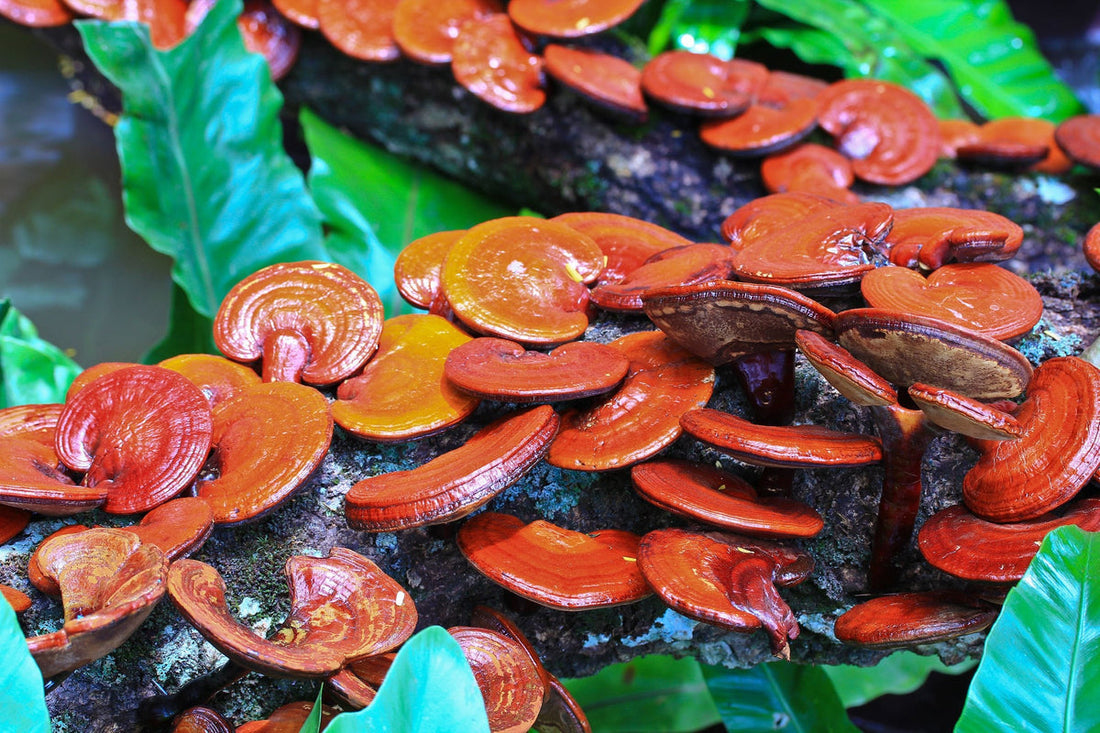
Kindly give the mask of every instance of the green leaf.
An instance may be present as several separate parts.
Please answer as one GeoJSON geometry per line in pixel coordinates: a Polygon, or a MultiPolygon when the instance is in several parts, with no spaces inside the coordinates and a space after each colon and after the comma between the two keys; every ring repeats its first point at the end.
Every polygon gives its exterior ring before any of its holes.
{"type": "Polygon", "coordinates": [[[862,705],[884,694],[906,694],[919,688],[933,671],[948,674],[960,674],[972,668],[977,661],[969,660],[950,666],[946,665],[936,656],[926,656],[907,651],[900,651],[892,654],[871,667],[861,667],[849,665],[827,665],[822,668],[833,683],[843,705],[847,708],[862,705]]]}
{"type": "Polygon", "coordinates": [[[668,0],[663,6],[658,21],[650,32],[647,45],[651,55],[656,55],[670,47],[701,53],[709,53],[727,60],[734,56],[741,34],[741,28],[748,16],[751,4],[748,0],[668,0]]]}
{"type": "Polygon", "coordinates": [[[723,667],[702,666],[703,673],[727,730],[741,732],[787,730],[792,731],[858,731],[848,718],[843,705],[827,675],[821,668],[784,662],[772,662],[749,669],[727,669],[723,667]]]}
{"type": "Polygon", "coordinates": [[[49,733],[51,727],[44,696],[42,676],[28,649],[26,640],[11,605],[0,596],[0,657],[5,661],[0,667],[0,709],[4,710],[4,730],[15,731],[22,733],[49,733]]]}
{"type": "Polygon", "coordinates": [[[309,715],[299,730],[299,733],[321,733],[322,697],[324,688],[322,686],[319,690],[313,706],[309,715]]]}
{"type": "Polygon", "coordinates": [[[235,20],[241,9],[241,0],[219,0],[193,35],[168,52],[153,49],[146,24],[127,22],[78,21],[87,53],[102,73],[123,91],[123,113],[114,131],[123,174],[123,197],[127,223],[155,249],[174,258],[173,279],[186,291],[196,312],[212,317],[227,291],[242,278],[274,262],[327,258],[322,242],[319,212],[306,191],[303,178],[282,147],[282,130],[277,116],[283,99],[271,80],[262,56],[246,52],[235,20]]]}
{"type": "Polygon", "coordinates": [[[398,733],[488,733],[489,727],[484,704],[474,676],[457,642],[441,627],[431,626],[414,635],[401,647],[374,700],[368,707],[358,712],[341,714],[333,718],[325,733],[359,733],[363,731],[398,733]]]}
{"type": "Polygon", "coordinates": [[[609,665],[591,677],[562,680],[585,712],[594,730],[604,733],[686,733],[721,722],[699,665],[694,659],[675,659],[669,656],[650,655],[636,658],[626,663],[609,665]]]}
{"type": "Polygon", "coordinates": [[[332,127],[306,108],[300,113],[300,121],[311,156],[309,186],[330,232],[326,244],[334,260],[348,267],[369,281],[379,293],[390,314],[411,311],[398,294],[393,283],[393,264],[397,254],[413,239],[439,231],[468,228],[485,220],[510,215],[513,211],[447,178],[355,139],[332,127]]]}
{"type": "Polygon", "coordinates": [[[169,329],[167,334],[143,356],[142,361],[148,364],[154,364],[170,357],[181,354],[194,353],[220,354],[213,341],[213,320],[196,312],[192,306],[185,291],[177,284],[173,283],[169,317],[169,329]]]}
{"type": "Polygon", "coordinates": [[[74,378],[81,372],[81,367],[62,351],[40,337],[32,322],[13,307],[6,298],[0,301],[0,408],[26,404],[63,402],[66,391],[74,378]]]}
{"type": "Polygon", "coordinates": [[[970,688],[956,731],[963,733],[999,730],[1100,731],[1100,705],[1095,704],[1100,687],[1100,570],[1100,536],[1069,525],[1049,533],[1021,581],[1009,592],[1002,610],[987,637],[984,653],[970,688]]]}
{"type": "Polygon", "coordinates": [[[866,5],[896,28],[899,34],[919,53],[944,64],[964,99],[987,118],[1011,116],[1043,117],[1056,122],[1083,111],[1083,106],[1070,89],[1058,79],[1050,65],[1040,52],[1033,34],[1027,27],[1015,21],[1007,4],[1002,0],[983,0],[975,2],[960,2],[956,0],[861,0],[866,5]]]}

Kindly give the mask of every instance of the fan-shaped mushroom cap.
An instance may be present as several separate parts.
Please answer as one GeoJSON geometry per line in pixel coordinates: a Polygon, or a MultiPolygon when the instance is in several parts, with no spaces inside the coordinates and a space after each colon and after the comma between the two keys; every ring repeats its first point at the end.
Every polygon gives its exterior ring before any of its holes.
{"type": "Polygon", "coordinates": [[[179,714],[173,721],[172,733],[234,733],[236,729],[220,714],[211,708],[201,707],[192,707],[179,714]]]}
{"type": "Polygon", "coordinates": [[[938,119],[941,143],[940,157],[952,159],[956,158],[957,149],[962,146],[978,142],[980,138],[980,128],[976,123],[965,119],[938,119]]]}
{"type": "Polygon", "coordinates": [[[1054,138],[1058,147],[1074,162],[1096,169],[1100,168],[1100,115],[1077,115],[1063,121],[1055,129],[1054,138]]]}
{"type": "Polygon", "coordinates": [[[865,364],[855,358],[846,350],[816,332],[801,330],[796,333],[796,342],[799,349],[807,359],[837,391],[854,403],[863,406],[889,406],[898,404],[898,397],[895,389],[865,364]]]}
{"type": "Polygon", "coordinates": [[[66,0],[65,5],[77,14],[101,19],[118,19],[122,12],[120,0],[66,0]]]}
{"type": "Polygon", "coordinates": [[[763,86],[760,90],[757,97],[757,103],[774,107],[781,107],[802,99],[814,99],[828,87],[828,83],[819,79],[801,74],[779,70],[770,70],[763,86]]]}
{"type": "Polygon", "coordinates": [[[790,586],[801,582],[813,571],[813,560],[809,555],[773,542],[717,532],[694,533],[679,529],[660,529],[645,534],[640,549],[639,564],[646,579],[656,592],[672,609],[688,617],[736,631],[749,632],[764,627],[770,637],[773,654],[783,657],[789,656],[788,641],[797,637],[799,628],[792,611],[776,590],[776,585],[790,586]]]}
{"type": "Polygon", "coordinates": [[[1032,170],[1057,174],[1065,173],[1072,167],[1072,163],[1061,150],[1056,142],[1054,122],[1035,117],[1009,116],[988,121],[979,127],[978,140],[956,147],[956,157],[961,160],[967,160],[987,165],[1015,169],[1028,168],[1032,170]]]}
{"type": "Polygon", "coordinates": [[[0,504],[10,507],[52,516],[67,516],[102,505],[108,498],[108,486],[100,485],[91,487],[78,485],[64,472],[53,446],[44,444],[33,437],[2,437],[0,441],[0,504]]]}
{"type": "Polygon", "coordinates": [[[911,182],[928,172],[938,159],[940,148],[938,120],[921,98],[897,84],[871,79],[849,79],[836,82],[817,96],[819,125],[837,138],[838,149],[853,160],[853,172],[861,180],[884,185],[899,185],[911,182]]]}
{"type": "Polygon", "coordinates": [[[982,457],[963,479],[963,497],[968,509],[991,521],[1006,522],[1034,519],[1060,506],[1077,494],[1100,465],[1100,370],[1078,357],[1059,357],[1048,360],[1035,370],[1024,401],[1014,415],[1024,432],[1017,440],[979,442],[982,457]]]}
{"type": "Polygon", "coordinates": [[[952,260],[962,262],[993,262],[1011,258],[1020,247],[1023,239],[1023,231],[1021,227],[1005,217],[988,211],[945,207],[923,207],[894,211],[894,224],[882,243],[892,263],[904,267],[915,267],[919,265],[927,269],[935,269],[952,260]]]}
{"type": "Polygon", "coordinates": [[[646,293],[643,299],[646,315],[677,344],[712,363],[725,364],[747,354],[794,348],[795,332],[802,328],[831,336],[836,314],[807,296],[783,287],[761,284],[723,281],[655,290],[646,293]]]}
{"type": "Polygon", "coordinates": [[[530,402],[575,399],[606,393],[619,385],[628,373],[630,362],[626,356],[614,348],[605,344],[583,341],[567,343],[547,353],[525,349],[521,344],[501,339],[479,337],[453,349],[446,359],[443,373],[447,381],[464,391],[481,397],[509,402],[530,402]]]}
{"type": "Polygon", "coordinates": [[[643,298],[650,291],[675,286],[696,284],[724,280],[730,275],[733,254],[729,247],[716,244],[691,244],[660,251],[616,282],[598,284],[591,292],[590,297],[597,306],[606,310],[629,312],[639,312],[643,310],[643,298]]]}
{"type": "Polygon", "coordinates": [[[375,290],[351,271],[339,265],[319,262],[300,262],[271,265],[252,274],[233,287],[222,302],[214,323],[214,339],[219,350],[236,361],[250,362],[263,358],[264,381],[302,381],[315,385],[333,384],[357,372],[375,351],[383,322],[383,307],[375,290]]]}
{"type": "Polygon", "coordinates": [[[544,104],[546,96],[542,80],[542,62],[540,57],[528,51],[508,16],[502,12],[468,20],[461,25],[453,46],[451,66],[456,81],[477,97],[497,108],[509,112],[522,114],[533,112],[544,104]]]}
{"type": "Polygon", "coordinates": [[[0,584],[0,595],[12,608],[17,613],[23,613],[31,607],[32,603],[31,598],[21,591],[6,585],[0,584]]]}
{"type": "MultiPolygon", "coordinates": [[[[301,43],[301,35],[298,27],[282,14],[275,10],[275,6],[268,0],[247,0],[237,21],[247,51],[261,54],[267,62],[272,80],[277,81],[285,77],[296,61],[301,43]]],[[[190,36],[215,4],[216,0],[190,0],[185,16],[185,33],[190,36]]]]}
{"type": "Polygon", "coordinates": [[[158,365],[178,372],[186,377],[201,390],[213,407],[223,400],[227,399],[243,389],[262,382],[260,376],[251,368],[223,357],[207,354],[183,354],[160,361],[158,365]]]}
{"type": "Polygon", "coordinates": [[[386,62],[396,60],[400,55],[400,50],[394,38],[393,29],[395,10],[398,0],[317,0],[317,16],[321,33],[338,49],[351,57],[371,62],[386,62]]]}
{"type": "Polygon", "coordinates": [[[710,466],[671,459],[650,461],[631,467],[631,478],[638,493],[649,502],[669,511],[722,529],[756,536],[775,537],[813,537],[823,529],[823,520],[812,507],[785,497],[758,497],[755,490],[746,482],[733,474],[710,466]]]}
{"type": "Polygon", "coordinates": [[[402,53],[412,60],[427,64],[439,65],[451,63],[453,46],[462,24],[468,20],[485,18],[491,15],[501,13],[503,9],[499,0],[399,0],[394,10],[392,31],[395,40],[402,53]]]}
{"type": "Polygon", "coordinates": [[[447,522],[466,516],[519,479],[543,457],[558,429],[558,417],[551,407],[543,405],[499,419],[481,430],[463,445],[413,470],[388,473],[364,479],[351,488],[346,497],[346,512],[349,525],[356,529],[379,532],[447,522]]]}
{"type": "Polygon", "coordinates": [[[188,558],[173,563],[168,578],[168,593],[181,613],[207,640],[240,666],[276,677],[327,677],[351,661],[396,648],[412,634],[418,617],[410,595],[368,559],[342,547],[335,547],[326,558],[294,555],[287,560],[285,571],[290,589],[291,614],[273,639],[264,639],[232,617],[226,603],[224,582],[215,568],[188,558]]]}
{"type": "Polygon", "coordinates": [[[974,438],[986,440],[1008,440],[1020,437],[1024,430],[1014,416],[986,403],[977,401],[949,390],[915,382],[908,389],[909,395],[929,420],[943,428],[974,438]]]}
{"type": "Polygon", "coordinates": [[[28,645],[45,678],[83,666],[115,649],[143,622],[164,593],[168,562],[160,548],[142,544],[137,536],[125,530],[96,528],[85,531],[51,538],[38,549],[38,560],[42,571],[59,586],[65,611],[65,624],[59,631],[27,639],[28,645]]]}
{"type": "Polygon", "coordinates": [[[27,404],[0,409],[0,438],[11,436],[32,438],[47,445],[52,446],[54,442],[54,437],[57,420],[64,406],[60,404],[27,404]]]}
{"type": "Polygon", "coordinates": [[[601,32],[621,23],[631,16],[642,4],[643,0],[510,0],[507,13],[515,24],[529,33],[556,38],[574,38],[601,32]]]}
{"type": "Polygon", "coordinates": [[[854,606],[837,619],[834,629],[837,639],[846,644],[874,649],[903,647],[949,639],[984,630],[992,624],[998,612],[997,608],[963,593],[948,591],[932,591],[908,593],[879,597],[854,606]]]}
{"type": "Polygon", "coordinates": [[[126,528],[139,537],[142,543],[160,548],[168,560],[172,561],[189,555],[200,548],[212,532],[214,520],[213,513],[208,502],[201,497],[180,497],[167,502],[157,507],[144,516],[139,524],[126,528]]]}
{"type": "Polygon", "coordinates": [[[613,55],[586,49],[568,47],[556,44],[548,44],[543,51],[546,72],[560,83],[576,91],[584,98],[603,108],[621,115],[636,124],[644,123],[648,117],[648,109],[641,90],[641,71],[625,60],[613,55]]]}
{"type": "Polygon", "coordinates": [[[100,377],[76,394],[67,404],[58,421],[55,446],[60,459],[71,469],[85,472],[83,484],[89,487],[106,487],[108,494],[104,509],[109,512],[123,514],[145,511],[180,493],[193,479],[205,460],[210,446],[212,423],[210,406],[202,392],[183,376],[171,370],[155,366],[132,366],[100,377]]]}
{"type": "Polygon", "coordinates": [[[636,565],[639,536],[629,532],[611,529],[588,533],[569,530],[541,520],[526,524],[518,517],[485,511],[466,521],[458,531],[457,542],[460,550],[479,572],[509,590],[541,605],[562,610],[578,610],[619,605],[635,602],[650,594],[650,590],[636,565]]]}
{"type": "Polygon", "coordinates": [[[616,340],[610,344],[630,359],[630,369],[620,388],[601,401],[587,407],[570,409],[563,413],[561,431],[551,446],[547,458],[550,464],[558,467],[592,471],[600,471],[629,466],[655,454],[677,439],[681,433],[678,417],[686,411],[706,404],[713,392],[715,375],[712,367],[674,344],[659,331],[633,333],[616,340]]]}
{"type": "Polygon", "coordinates": [[[764,84],[768,74],[767,68],[758,63],[741,59],[724,60],[716,56],[681,50],[663,52],[651,59],[642,70],[641,84],[644,93],[649,97],[672,109],[708,116],[725,117],[737,115],[746,110],[764,84]]]}
{"type": "Polygon", "coordinates": [[[587,327],[588,284],[595,279],[604,265],[604,255],[592,238],[560,222],[524,217],[506,217],[476,225],[454,243],[447,255],[441,274],[443,292],[459,320],[478,332],[530,344],[547,345],[561,343],[579,337],[587,327]]]}
{"type": "Polygon", "coordinates": [[[760,156],[786,149],[809,135],[817,127],[817,104],[811,97],[793,101],[781,108],[776,108],[760,104],[753,104],[741,114],[731,119],[707,120],[700,126],[700,137],[704,143],[735,155],[760,156]]]}
{"type": "Polygon", "coordinates": [[[602,212],[570,212],[554,217],[552,221],[563,223],[591,237],[596,243],[605,257],[605,264],[598,276],[598,283],[617,282],[657,253],[671,248],[692,244],[689,240],[667,229],[634,217],[602,212]]]}
{"type": "Polygon", "coordinates": [[[101,362],[85,369],[74,378],[66,392],[65,403],[72,400],[74,396],[86,386],[100,377],[113,372],[138,365],[132,362],[101,362]]]}
{"type": "Polygon", "coordinates": [[[802,143],[788,151],[770,155],[761,163],[761,176],[767,190],[773,193],[792,192],[809,194],[828,198],[845,203],[859,203],[859,197],[849,190],[854,181],[850,160],[833,149],[814,143],[802,143]]]}
{"type": "Polygon", "coordinates": [[[447,230],[419,237],[408,244],[397,257],[394,266],[394,278],[397,289],[408,303],[416,307],[427,309],[441,296],[440,272],[447,253],[455,242],[464,234],[466,230],[447,230]]]}
{"type": "Polygon", "coordinates": [[[911,384],[921,382],[947,388],[975,399],[986,400],[1015,397],[1025,389],[1031,376],[1032,368],[1026,358],[1019,352],[988,336],[933,318],[879,309],[866,308],[844,311],[836,317],[836,333],[839,344],[892,384],[907,387],[911,384]]]}
{"type": "Polygon", "coordinates": [[[39,562],[39,553],[49,539],[55,537],[84,531],[88,529],[87,525],[78,524],[63,526],[45,537],[31,554],[28,562],[27,575],[31,585],[43,593],[55,597],[60,597],[61,590],[55,579],[48,575],[42,568],[39,562]]]}
{"type": "Polygon", "coordinates": [[[489,629],[473,627],[453,627],[447,630],[458,643],[471,667],[484,701],[491,731],[495,733],[526,733],[533,726],[543,702],[546,684],[527,652],[520,643],[489,629]]]}
{"type": "Polygon", "coordinates": [[[1027,333],[1042,318],[1043,304],[1040,294],[1028,281],[1001,267],[987,263],[946,264],[925,277],[918,272],[902,267],[881,267],[868,273],[860,283],[863,297],[871,307],[929,316],[959,325],[999,340],[1009,340],[1027,333]]]}

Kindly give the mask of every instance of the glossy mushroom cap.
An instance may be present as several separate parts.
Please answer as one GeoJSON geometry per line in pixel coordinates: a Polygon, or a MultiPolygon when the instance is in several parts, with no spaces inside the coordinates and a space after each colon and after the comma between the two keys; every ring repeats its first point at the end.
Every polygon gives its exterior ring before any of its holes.
{"type": "Polygon", "coordinates": [[[340,0],[316,0],[316,10],[319,29],[328,41],[339,50],[354,58],[374,62],[395,61],[400,55],[400,50],[394,37],[393,28],[397,0],[357,0],[353,3],[340,0]]]}
{"type": "Polygon", "coordinates": [[[1062,121],[1055,130],[1054,137],[1056,143],[1073,162],[1095,169],[1100,169],[1100,115],[1078,115],[1062,121]]]}
{"type": "Polygon", "coordinates": [[[68,6],[56,0],[3,0],[0,4],[0,15],[18,24],[31,27],[53,27],[65,25],[73,20],[73,14],[68,6]]]}
{"type": "Polygon", "coordinates": [[[489,629],[474,627],[453,627],[447,630],[458,643],[471,667],[484,701],[491,731],[495,733],[525,733],[532,728],[541,708],[547,685],[525,649],[520,643],[489,629]]]}
{"type": "Polygon", "coordinates": [[[470,92],[492,106],[511,113],[524,114],[533,112],[545,104],[546,96],[542,80],[542,63],[540,57],[528,51],[508,16],[502,12],[468,20],[461,25],[452,48],[451,68],[457,82],[470,92]]]}
{"type": "Polygon", "coordinates": [[[212,407],[243,389],[252,385],[261,383],[261,377],[253,370],[246,366],[223,357],[207,354],[183,354],[160,361],[158,365],[178,372],[186,377],[202,391],[209,401],[212,407]]]}
{"type": "Polygon", "coordinates": [[[577,92],[585,99],[599,107],[621,116],[636,124],[643,124],[648,119],[648,109],[641,90],[641,71],[625,60],[613,55],[585,49],[568,47],[556,44],[548,44],[543,51],[546,72],[561,84],[577,92]]]}
{"type": "Polygon", "coordinates": [[[724,280],[730,275],[733,252],[728,247],[715,244],[692,244],[660,251],[616,282],[598,284],[591,292],[591,300],[602,309],[625,312],[639,312],[643,310],[643,299],[648,292],[672,286],[688,285],[724,280]]]}
{"type": "Polygon", "coordinates": [[[462,24],[469,20],[481,19],[502,12],[502,6],[499,0],[399,0],[394,9],[392,30],[395,41],[405,56],[415,61],[427,64],[450,64],[453,57],[453,45],[462,24]]]}
{"type": "Polygon", "coordinates": [[[779,109],[759,104],[752,104],[744,113],[730,119],[704,121],[700,129],[700,136],[704,143],[737,156],[761,156],[787,149],[809,135],[817,127],[817,104],[813,99],[805,98],[794,101],[779,109]]]}
{"type": "Polygon", "coordinates": [[[768,191],[772,193],[798,192],[821,196],[847,203],[858,203],[859,197],[849,190],[854,181],[850,160],[831,148],[814,143],[803,143],[787,151],[769,155],[761,164],[761,176],[768,191]]]}
{"type": "Polygon", "coordinates": [[[646,96],[672,109],[706,116],[727,117],[736,115],[748,108],[759,89],[764,85],[768,72],[761,64],[740,59],[724,60],[714,55],[680,50],[663,52],[651,59],[642,70],[641,85],[646,96]]]}
{"type": "Polygon", "coordinates": [[[511,0],[508,5],[508,14],[516,25],[531,34],[559,38],[574,38],[601,32],[619,24],[629,18],[642,4],[644,0],[511,0]]]}
{"type": "Polygon", "coordinates": [[[394,279],[397,289],[405,300],[415,307],[429,310],[442,295],[440,272],[447,253],[455,242],[464,234],[466,230],[450,230],[431,234],[418,238],[407,244],[395,260],[394,271],[394,279]]]}
{"type": "Polygon", "coordinates": [[[882,244],[893,264],[903,267],[922,267],[933,271],[948,262],[995,262],[1010,258],[1017,252],[1023,241],[1023,231],[1021,227],[1005,217],[988,211],[945,207],[920,207],[895,210],[892,229],[886,235],[882,244]]]}
{"type": "Polygon", "coordinates": [[[906,593],[880,597],[855,605],[836,620],[835,629],[836,638],[845,644],[876,649],[905,647],[949,639],[981,631],[989,627],[997,616],[998,608],[963,593],[944,591],[906,593]]]}
{"type": "Polygon", "coordinates": [[[603,212],[570,212],[554,217],[553,221],[565,224],[591,237],[600,249],[605,259],[605,264],[598,276],[598,283],[618,282],[657,253],[671,248],[692,244],[690,240],[658,225],[633,217],[603,212]]]}

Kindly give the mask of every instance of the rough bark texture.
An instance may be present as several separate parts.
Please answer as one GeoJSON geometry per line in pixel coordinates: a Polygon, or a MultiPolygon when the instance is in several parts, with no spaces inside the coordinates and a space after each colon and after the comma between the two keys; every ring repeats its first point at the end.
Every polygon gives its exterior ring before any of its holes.
{"type": "MultiPolygon", "coordinates": [[[[517,206],[526,205],[550,215],[569,210],[606,210],[639,216],[704,242],[717,240],[720,221],[738,206],[761,194],[756,162],[737,160],[707,150],[697,139],[690,119],[657,113],[648,125],[636,129],[599,116],[570,92],[554,90],[547,108],[522,118],[495,111],[453,84],[448,71],[407,64],[365,65],[337,54],[315,34],[309,34],[299,64],[283,86],[290,106],[307,105],[334,124],[443,171],[517,206]]],[[[412,593],[423,624],[462,625],[476,602],[511,609],[554,673],[565,676],[587,675],[607,664],[654,652],[692,655],[707,663],[748,666],[770,659],[764,634],[738,635],[683,619],[655,599],[604,611],[572,613],[527,608],[469,568],[445,528],[373,535],[348,529],[342,513],[343,495],[354,481],[377,473],[415,466],[453,447],[506,407],[485,404],[469,423],[437,437],[395,446],[368,445],[339,435],[317,476],[288,504],[253,525],[218,530],[196,557],[216,565],[227,579],[231,608],[261,633],[282,621],[288,603],[281,573],[287,555],[322,554],[337,544],[373,558],[412,593]]],[[[1057,179],[966,171],[944,161],[922,180],[901,189],[862,188],[859,193],[901,206],[950,205],[988,208],[1023,224],[1028,238],[1014,269],[1035,272],[1048,309],[1041,324],[1017,346],[1035,363],[1055,355],[1079,353],[1100,331],[1097,277],[1085,274],[1079,243],[1100,212],[1092,178],[1057,179]]],[[[794,496],[813,505],[825,518],[825,532],[802,545],[814,555],[818,567],[809,582],[783,592],[798,617],[803,633],[791,646],[796,662],[870,664],[882,654],[841,647],[831,635],[832,620],[865,592],[866,563],[881,477],[881,468],[802,471],[795,480],[794,496]]],[[[114,654],[77,672],[48,698],[58,731],[129,731],[135,727],[133,712],[141,697],[172,690],[217,666],[219,655],[164,601],[134,638],[114,654]]],[[[624,470],[593,475],[540,465],[488,506],[530,520],[541,517],[580,531],[614,527],[638,531],[684,523],[638,499],[624,470]]],[[[848,404],[800,360],[797,369],[797,421],[867,433],[874,431],[868,411],[848,404]]],[[[960,478],[977,457],[957,435],[935,438],[925,464],[926,492],[918,523],[935,510],[960,501],[960,478]]],[[[215,705],[240,723],[284,701],[313,697],[313,684],[250,677],[215,699],[215,705]]],[[[28,552],[61,521],[39,520],[0,556],[0,581],[26,589],[23,577],[28,552]]],[[[900,561],[903,588],[922,589],[957,585],[922,562],[912,543],[900,561]]],[[[54,630],[60,618],[60,605],[35,593],[35,605],[23,620],[29,635],[54,630]]],[[[683,437],[668,453],[721,464],[752,477],[755,472],[683,437]]],[[[587,337],[605,342],[623,332],[652,327],[641,318],[602,317],[587,337]]],[[[925,649],[953,662],[979,652],[983,639],[978,635],[925,649]]],[[[713,405],[744,414],[743,398],[732,375],[722,374],[713,405]]],[[[73,52],[72,36],[54,32],[53,39],[73,52]]],[[[112,518],[96,515],[82,521],[112,523],[112,518]]]]}

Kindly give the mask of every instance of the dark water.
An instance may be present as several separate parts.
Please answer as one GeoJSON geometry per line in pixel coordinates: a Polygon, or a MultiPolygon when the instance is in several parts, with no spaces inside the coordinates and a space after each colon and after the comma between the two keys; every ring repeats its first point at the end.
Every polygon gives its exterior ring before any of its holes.
{"type": "Polygon", "coordinates": [[[0,19],[0,297],[7,297],[36,323],[42,336],[70,352],[84,366],[104,361],[135,361],[164,334],[167,323],[170,260],[152,250],[125,226],[122,213],[119,170],[111,128],[66,98],[70,90],[58,69],[56,55],[23,29],[0,19]]]}

